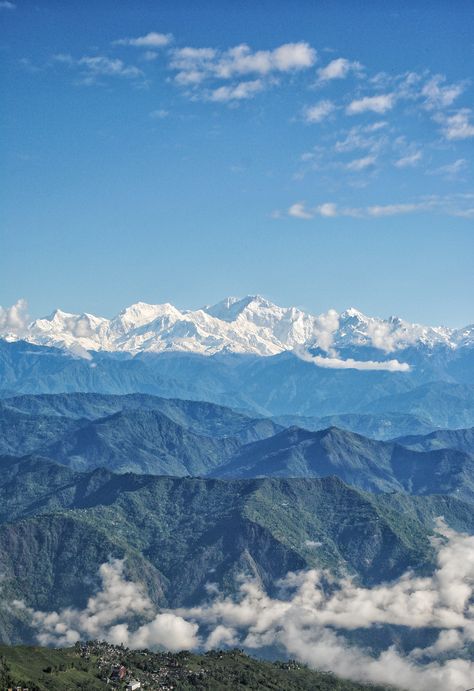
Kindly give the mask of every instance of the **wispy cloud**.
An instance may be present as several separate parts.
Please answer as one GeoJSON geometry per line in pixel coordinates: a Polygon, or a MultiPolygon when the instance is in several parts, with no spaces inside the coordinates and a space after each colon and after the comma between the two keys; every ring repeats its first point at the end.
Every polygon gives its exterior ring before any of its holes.
{"type": "Polygon", "coordinates": [[[333,60],[324,67],[318,69],[317,73],[319,82],[323,82],[330,81],[334,79],[345,79],[351,72],[360,73],[362,69],[361,63],[354,61],[352,62],[344,58],[338,58],[333,60]]]}
{"type": "Polygon", "coordinates": [[[394,165],[399,168],[413,167],[417,165],[421,161],[423,156],[421,151],[415,151],[412,153],[410,153],[402,157],[395,161],[394,165]]]}
{"type": "Polygon", "coordinates": [[[322,100],[317,103],[311,106],[305,107],[303,111],[303,116],[304,120],[308,123],[320,123],[330,115],[336,108],[333,102],[329,100],[322,100]]]}
{"type": "Polygon", "coordinates": [[[432,171],[433,175],[434,174],[442,175],[448,179],[454,179],[458,177],[460,173],[466,170],[468,163],[466,159],[460,158],[448,164],[439,167],[432,171]]]}
{"type": "Polygon", "coordinates": [[[159,120],[168,117],[169,113],[169,111],[165,109],[158,109],[150,112],[149,115],[151,118],[159,120]]]}
{"type": "Polygon", "coordinates": [[[0,10],[12,10],[16,9],[16,4],[7,0],[0,0],[0,10]]]}
{"type": "Polygon", "coordinates": [[[357,159],[351,161],[345,165],[346,169],[350,171],[360,171],[372,166],[376,163],[376,157],[371,155],[357,159]]]}
{"type": "Polygon", "coordinates": [[[133,80],[141,80],[145,77],[142,70],[135,66],[126,64],[123,60],[102,55],[84,56],[76,59],[71,54],[55,54],[52,59],[57,63],[65,65],[70,68],[78,70],[80,75],[80,83],[84,85],[90,85],[100,83],[101,78],[123,78],[133,80]]]}
{"type": "Polygon", "coordinates": [[[131,46],[141,48],[158,48],[167,46],[173,41],[173,35],[154,32],[149,32],[148,34],[134,38],[128,38],[118,39],[112,43],[115,45],[131,46]]]}
{"type": "Polygon", "coordinates": [[[421,90],[421,95],[425,100],[425,107],[430,110],[435,109],[449,107],[463,92],[466,86],[462,83],[454,84],[445,84],[446,80],[445,76],[438,74],[428,80],[421,90]]]}
{"type": "MultiPolygon", "coordinates": [[[[286,213],[288,217],[309,221],[318,217],[328,218],[345,217],[363,219],[380,218],[417,213],[431,213],[470,218],[473,210],[467,205],[472,202],[471,195],[448,195],[444,197],[433,196],[416,201],[388,204],[377,204],[360,207],[352,207],[342,206],[332,202],[327,202],[313,206],[308,206],[303,202],[298,202],[290,206],[286,213]]],[[[279,219],[285,215],[279,212],[279,219]]]]}
{"type": "Polygon", "coordinates": [[[462,140],[474,137],[474,125],[471,120],[472,111],[468,108],[463,108],[451,115],[439,115],[434,119],[442,125],[442,131],[445,137],[449,140],[462,140]]]}

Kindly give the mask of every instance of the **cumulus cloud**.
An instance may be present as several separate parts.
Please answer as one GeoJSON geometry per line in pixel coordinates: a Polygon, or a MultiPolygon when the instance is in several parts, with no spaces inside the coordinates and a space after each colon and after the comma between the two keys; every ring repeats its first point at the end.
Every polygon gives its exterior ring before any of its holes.
{"type": "MultiPolygon", "coordinates": [[[[376,371],[405,372],[410,371],[410,366],[395,359],[384,361],[361,361],[350,358],[346,359],[341,358],[333,347],[334,337],[339,328],[339,316],[336,310],[332,309],[315,318],[313,329],[315,340],[314,345],[328,353],[324,356],[311,354],[302,346],[295,347],[293,352],[300,359],[322,368],[335,369],[376,370],[376,371]]],[[[378,336],[381,344],[383,336],[378,334],[374,336],[370,335],[372,340],[378,336]]],[[[385,334],[384,345],[387,345],[388,334],[385,334]]],[[[390,348],[382,348],[388,352],[390,348]]]]}
{"type": "Polygon", "coordinates": [[[9,307],[4,307],[0,306],[0,334],[13,334],[17,336],[20,336],[26,333],[29,321],[27,301],[23,299],[19,299],[15,304],[9,307]]]}
{"type": "Polygon", "coordinates": [[[241,585],[239,598],[219,597],[200,607],[178,610],[180,615],[197,623],[211,632],[206,641],[206,648],[230,638],[232,645],[239,644],[254,650],[276,644],[288,654],[314,667],[324,667],[344,676],[373,683],[390,684],[415,691],[463,691],[471,685],[474,672],[474,664],[457,656],[464,643],[473,640],[474,609],[471,603],[474,584],[474,537],[454,533],[440,525],[448,541],[438,543],[437,568],[431,577],[419,577],[409,572],[396,581],[368,588],[357,585],[352,578],[335,579],[322,569],[290,574],[280,583],[280,595],[271,599],[256,582],[245,582],[241,585]],[[393,646],[376,656],[346,641],[344,631],[369,628],[392,625],[418,629],[430,628],[440,632],[435,645],[403,654],[393,646]],[[432,659],[441,653],[445,656],[442,662],[432,659]]]}
{"type": "Polygon", "coordinates": [[[303,115],[304,119],[307,123],[318,123],[322,121],[328,117],[336,108],[333,102],[329,100],[322,100],[317,103],[311,106],[307,106],[303,111],[303,115]]]}
{"type": "MultiPolygon", "coordinates": [[[[208,588],[209,600],[198,606],[168,610],[155,614],[142,586],[123,579],[123,562],[115,560],[101,566],[102,590],[90,599],[83,610],[68,608],[52,613],[30,611],[39,642],[50,645],[66,645],[85,637],[96,637],[138,648],[209,648],[238,645],[254,651],[275,645],[284,653],[313,667],[329,669],[344,677],[380,684],[391,684],[410,691],[463,691],[471,686],[474,675],[474,663],[462,656],[463,647],[474,641],[474,537],[454,532],[439,521],[438,529],[444,535],[433,540],[437,553],[437,566],[431,576],[420,576],[408,571],[396,580],[369,587],[362,586],[351,577],[336,578],[324,569],[314,569],[289,574],[276,584],[278,593],[271,598],[257,581],[242,578],[236,596],[223,596],[214,585],[208,588]],[[435,642],[428,646],[403,652],[392,645],[378,654],[350,643],[345,634],[356,629],[379,629],[386,625],[433,631],[435,642]],[[148,623],[132,627],[129,620],[138,617],[148,617],[148,623]]],[[[317,543],[309,541],[308,547],[316,547],[317,543]]]]}
{"type": "Polygon", "coordinates": [[[382,114],[392,109],[395,102],[394,94],[382,94],[384,95],[368,96],[353,100],[347,107],[346,112],[350,115],[360,114],[369,111],[382,114]]]}
{"type": "Polygon", "coordinates": [[[318,78],[320,82],[329,81],[329,80],[346,78],[350,72],[360,72],[363,66],[358,62],[352,62],[344,58],[336,58],[329,63],[325,67],[318,69],[318,78]]]}
{"type": "Polygon", "coordinates": [[[217,88],[213,90],[208,94],[207,99],[211,101],[220,102],[237,101],[251,98],[258,92],[263,90],[264,84],[260,79],[242,82],[232,86],[226,85],[217,88]]]}
{"type": "Polygon", "coordinates": [[[303,202],[297,202],[289,207],[288,211],[288,215],[295,218],[308,220],[314,218],[314,215],[312,211],[307,210],[303,202]]]}
{"type": "Polygon", "coordinates": [[[212,91],[210,100],[221,101],[250,97],[260,91],[267,82],[259,81],[263,78],[269,79],[271,75],[275,75],[299,71],[311,67],[317,59],[316,51],[306,42],[283,44],[272,50],[261,50],[253,51],[247,44],[241,44],[223,51],[208,47],[204,48],[185,47],[173,50],[170,62],[170,68],[175,71],[176,84],[196,90],[198,86],[207,81],[225,81],[253,74],[257,79],[251,81],[238,83],[234,85],[217,87],[212,91]],[[237,96],[233,96],[234,90],[237,96]]]}
{"type": "Polygon", "coordinates": [[[332,346],[334,335],[339,327],[339,316],[336,310],[331,309],[327,312],[315,317],[313,332],[315,336],[318,347],[327,352],[332,352],[332,346]]]}
{"type": "Polygon", "coordinates": [[[388,353],[394,351],[402,344],[405,346],[415,343],[421,335],[422,337],[423,327],[416,327],[416,325],[410,325],[406,326],[398,320],[396,324],[373,320],[368,323],[367,328],[367,334],[370,339],[373,346],[388,353]]]}
{"type": "Polygon", "coordinates": [[[114,41],[114,45],[119,45],[132,46],[142,48],[154,48],[163,47],[169,45],[173,39],[172,34],[166,34],[155,32],[150,32],[146,35],[134,38],[125,38],[114,41]]]}
{"type": "Polygon", "coordinates": [[[101,565],[99,571],[102,583],[102,589],[88,600],[86,607],[82,610],[71,607],[65,608],[57,612],[46,612],[29,610],[32,618],[32,624],[37,633],[37,640],[41,645],[58,647],[70,645],[78,640],[91,639],[104,639],[116,644],[122,643],[133,648],[156,648],[165,647],[171,650],[196,647],[199,642],[196,636],[198,625],[184,620],[181,616],[168,612],[155,614],[153,606],[142,585],[125,579],[123,574],[124,568],[124,561],[115,559],[101,565]],[[138,617],[151,619],[146,623],[134,628],[129,623],[138,617]]]}

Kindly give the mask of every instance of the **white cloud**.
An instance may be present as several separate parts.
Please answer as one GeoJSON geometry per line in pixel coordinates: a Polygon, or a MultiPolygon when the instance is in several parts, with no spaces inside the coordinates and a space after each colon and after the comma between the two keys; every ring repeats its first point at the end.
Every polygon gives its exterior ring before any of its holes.
{"type": "Polygon", "coordinates": [[[329,64],[322,68],[318,69],[318,79],[322,82],[337,79],[346,78],[350,72],[360,72],[363,66],[358,62],[352,62],[344,58],[338,58],[331,61],[329,64]]]}
{"type": "MultiPolygon", "coordinates": [[[[171,57],[170,68],[176,72],[175,81],[181,86],[191,87],[195,88],[207,80],[220,81],[233,79],[246,75],[255,75],[261,78],[268,78],[273,74],[281,74],[294,72],[306,69],[312,66],[317,58],[316,51],[306,42],[284,44],[272,50],[263,50],[253,51],[247,44],[241,44],[223,51],[212,48],[202,48],[186,47],[174,50],[171,57]]],[[[255,82],[243,82],[229,87],[229,91],[235,90],[242,84],[250,84],[258,82],[259,86],[264,87],[265,83],[255,80],[255,82]]],[[[218,96],[209,100],[231,100],[226,97],[226,91],[220,91],[217,87],[212,93],[224,94],[222,98],[218,96]]],[[[262,89],[254,87],[251,95],[262,89]]]]}
{"type": "Polygon", "coordinates": [[[379,152],[388,144],[388,140],[385,134],[381,131],[386,129],[388,124],[386,121],[380,121],[367,126],[354,126],[344,133],[345,137],[336,141],[334,148],[337,153],[342,153],[357,150],[367,150],[374,154],[379,152]]]}
{"type": "Polygon", "coordinates": [[[224,85],[213,90],[208,94],[207,99],[211,101],[220,102],[236,101],[251,98],[265,87],[261,80],[257,79],[257,80],[242,82],[232,86],[224,85]]]}
{"type": "Polygon", "coordinates": [[[315,322],[313,331],[315,335],[317,346],[327,352],[332,352],[332,347],[334,335],[337,331],[339,327],[339,316],[336,310],[331,309],[327,312],[322,314],[315,318],[315,322]]]}
{"type": "Polygon", "coordinates": [[[142,58],[146,61],[151,62],[155,60],[159,57],[159,53],[155,50],[147,50],[142,54],[142,58]]]}
{"type": "Polygon", "coordinates": [[[331,202],[326,202],[316,207],[316,213],[324,217],[336,217],[338,214],[337,205],[331,202]]]}
{"type": "Polygon", "coordinates": [[[453,211],[453,215],[463,218],[465,218],[469,219],[474,218],[474,208],[468,208],[468,209],[453,211]]]}
{"type": "Polygon", "coordinates": [[[313,207],[308,208],[303,203],[299,202],[292,205],[288,210],[288,215],[296,218],[307,219],[312,219],[318,215],[325,217],[330,217],[343,216],[356,218],[389,216],[413,212],[428,208],[426,203],[392,204],[390,205],[380,205],[365,207],[354,208],[346,207],[339,207],[333,203],[326,203],[313,207]]]}
{"type": "Polygon", "coordinates": [[[394,351],[401,345],[406,346],[415,342],[422,336],[423,326],[418,329],[410,324],[407,329],[403,323],[397,322],[396,324],[373,320],[368,323],[367,330],[367,335],[370,339],[373,346],[388,353],[394,351]]]}
{"type": "Polygon", "coordinates": [[[137,67],[127,65],[121,60],[117,58],[111,58],[104,56],[86,56],[79,59],[76,63],[81,67],[85,67],[91,75],[102,76],[114,76],[130,78],[136,78],[143,75],[142,71],[137,67]]]}
{"type": "Polygon", "coordinates": [[[24,299],[19,299],[15,304],[9,307],[4,307],[0,306],[0,334],[13,334],[17,336],[23,335],[27,330],[29,321],[27,303],[24,299]]]}
{"type": "Polygon", "coordinates": [[[302,42],[297,43],[291,43],[285,44],[277,48],[271,53],[273,62],[277,70],[284,72],[303,69],[311,67],[315,63],[317,56],[316,52],[308,43],[302,42]]]}
{"type": "Polygon", "coordinates": [[[121,45],[132,46],[142,48],[154,48],[163,47],[169,45],[173,39],[172,34],[166,34],[154,32],[151,32],[143,36],[134,38],[125,38],[114,41],[114,45],[121,45]]]}
{"type": "MultiPolygon", "coordinates": [[[[99,638],[134,648],[166,648],[176,650],[200,647],[239,646],[257,650],[276,645],[285,654],[316,668],[321,666],[347,678],[416,691],[463,691],[471,686],[474,675],[474,662],[462,657],[462,648],[474,642],[474,537],[457,533],[438,523],[438,528],[445,536],[432,541],[437,551],[437,565],[432,575],[420,576],[408,571],[396,580],[369,587],[360,586],[351,576],[336,578],[325,570],[315,569],[289,574],[277,584],[277,595],[270,597],[257,581],[242,579],[237,596],[223,596],[211,583],[208,589],[210,599],[199,606],[166,610],[156,614],[141,585],[125,580],[123,576],[123,562],[116,560],[101,566],[102,591],[90,598],[84,609],[67,608],[49,613],[29,610],[39,643],[56,646],[69,645],[81,638],[99,638]],[[405,627],[412,630],[432,629],[437,637],[429,647],[400,651],[393,645],[377,653],[350,643],[344,633],[357,629],[376,630],[383,626],[405,627]],[[130,622],[138,617],[149,618],[148,623],[133,627],[130,622]]],[[[317,542],[312,540],[306,546],[316,548],[317,542]]]]}
{"type": "Polygon", "coordinates": [[[397,215],[415,212],[426,208],[425,204],[413,203],[404,203],[400,204],[376,205],[367,207],[367,215],[375,217],[380,217],[397,215]]]}
{"type": "Polygon", "coordinates": [[[346,169],[352,171],[360,171],[372,166],[376,163],[376,157],[369,155],[370,156],[363,157],[352,161],[346,164],[346,169]]]}
{"type": "MultiPolygon", "coordinates": [[[[332,202],[328,202],[310,207],[301,202],[291,205],[287,211],[287,216],[308,220],[313,219],[318,216],[327,217],[380,218],[414,213],[429,212],[454,216],[470,216],[470,210],[461,205],[468,202],[470,198],[460,199],[454,195],[445,197],[433,197],[414,202],[378,205],[373,205],[365,207],[345,207],[339,206],[332,202]]],[[[362,169],[365,163],[361,163],[362,169]]]]}
{"type": "Polygon", "coordinates": [[[82,84],[95,84],[99,81],[101,77],[115,77],[133,79],[143,78],[143,71],[132,65],[128,65],[118,58],[111,58],[107,56],[98,55],[94,56],[86,56],[76,59],[69,54],[57,54],[52,57],[56,63],[62,64],[71,68],[78,68],[82,75],[82,84]]]}
{"type": "Polygon", "coordinates": [[[4,9],[9,10],[11,10],[16,9],[16,4],[13,3],[8,0],[1,0],[0,3],[0,10],[4,9]]]}
{"type": "Polygon", "coordinates": [[[308,106],[304,109],[303,114],[304,119],[308,123],[319,123],[325,119],[335,110],[335,106],[333,102],[329,100],[322,100],[312,106],[308,106]]]}
{"type": "Polygon", "coordinates": [[[392,109],[395,102],[394,94],[383,94],[385,95],[367,96],[360,99],[353,100],[347,107],[346,111],[349,115],[353,115],[363,113],[369,111],[382,114],[392,109]]]}
{"type": "Polygon", "coordinates": [[[422,151],[416,151],[403,156],[396,161],[395,161],[394,165],[399,168],[412,167],[416,166],[422,159],[422,151]]]}
{"type": "Polygon", "coordinates": [[[288,215],[295,218],[304,219],[308,220],[313,218],[314,214],[310,211],[306,210],[304,203],[298,202],[291,206],[288,210],[288,215]]]}
{"type": "Polygon", "coordinates": [[[425,105],[428,110],[439,108],[444,108],[451,105],[457,97],[463,93],[464,89],[464,84],[459,84],[443,85],[447,78],[439,74],[434,76],[422,87],[421,94],[425,99],[425,105]]]}
{"type": "Polygon", "coordinates": [[[474,137],[474,125],[470,120],[472,111],[467,108],[462,108],[452,115],[435,118],[443,125],[442,130],[445,137],[449,140],[461,140],[474,137]]]}
{"type": "Polygon", "coordinates": [[[125,579],[123,575],[124,561],[115,559],[101,565],[99,572],[103,588],[95,595],[90,597],[85,608],[81,610],[69,606],[57,612],[30,611],[33,626],[37,631],[37,637],[39,644],[47,646],[68,646],[81,639],[104,639],[116,644],[123,644],[133,648],[165,648],[171,650],[196,647],[199,642],[196,636],[198,626],[170,612],[155,614],[153,606],[142,585],[125,579]],[[130,622],[138,617],[153,617],[146,623],[136,628],[130,628],[130,622]]]}
{"type": "Polygon", "coordinates": [[[448,178],[454,178],[460,173],[466,169],[468,164],[467,160],[462,158],[456,160],[451,163],[445,165],[438,168],[433,171],[434,174],[438,174],[446,176],[448,178]]]}
{"type": "Polygon", "coordinates": [[[406,372],[410,371],[410,365],[406,363],[402,363],[395,359],[384,361],[361,361],[350,358],[344,359],[336,356],[328,357],[317,355],[312,355],[306,351],[299,349],[295,349],[295,354],[301,359],[322,368],[333,369],[351,369],[363,371],[377,371],[400,372],[406,372]]]}

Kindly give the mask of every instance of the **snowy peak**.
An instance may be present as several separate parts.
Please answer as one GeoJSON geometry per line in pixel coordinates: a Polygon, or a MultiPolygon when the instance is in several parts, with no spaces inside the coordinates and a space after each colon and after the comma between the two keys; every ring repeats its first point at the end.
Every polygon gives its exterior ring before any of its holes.
{"type": "Polygon", "coordinates": [[[212,306],[205,306],[202,310],[211,316],[226,322],[234,322],[246,309],[257,310],[263,307],[277,307],[260,296],[256,296],[247,296],[243,298],[233,297],[228,297],[212,306]]]}
{"type": "Polygon", "coordinates": [[[434,348],[440,345],[451,349],[474,346],[474,324],[458,330],[412,324],[394,315],[386,320],[367,316],[352,306],[340,314],[333,310],[317,316],[293,307],[280,307],[258,295],[250,295],[243,298],[229,297],[214,305],[195,310],[180,310],[170,304],[152,304],[138,302],[124,309],[111,320],[86,313],[74,314],[57,310],[47,317],[36,320],[16,333],[10,327],[2,333],[4,338],[23,338],[33,343],[68,348],[77,353],[88,351],[123,351],[132,353],[145,352],[181,351],[210,355],[222,352],[246,353],[267,356],[302,348],[307,349],[316,348],[331,354],[341,347],[372,347],[386,354],[417,346],[434,348]]]}

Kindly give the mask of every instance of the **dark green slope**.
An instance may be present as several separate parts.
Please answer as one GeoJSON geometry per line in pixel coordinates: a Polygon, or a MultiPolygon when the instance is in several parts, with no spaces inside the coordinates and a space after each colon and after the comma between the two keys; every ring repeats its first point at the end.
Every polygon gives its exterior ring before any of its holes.
{"type": "Polygon", "coordinates": [[[216,439],[195,434],[185,429],[158,411],[130,409],[118,412],[108,417],[92,421],[66,436],[42,451],[53,459],[77,469],[86,469],[101,466],[120,472],[136,471],[145,473],[179,475],[199,475],[206,474],[214,467],[223,463],[240,445],[238,440],[230,438],[216,439]]]}
{"type": "Polygon", "coordinates": [[[78,423],[67,418],[51,415],[37,415],[33,416],[10,408],[0,402],[0,455],[24,455],[32,453],[54,442],[75,429],[78,423]]]}
{"type": "Polygon", "coordinates": [[[86,418],[92,420],[109,416],[124,410],[140,409],[161,412],[176,423],[197,434],[214,437],[236,437],[245,443],[269,436],[280,430],[281,426],[265,418],[255,418],[225,407],[203,401],[194,401],[164,398],[143,394],[111,395],[90,393],[26,395],[9,398],[0,403],[0,416],[4,409],[13,410],[33,416],[58,416],[76,419],[86,418]]]}
{"type": "Polygon", "coordinates": [[[225,478],[275,477],[324,477],[335,474],[346,482],[362,489],[375,492],[402,491],[418,494],[453,494],[467,500],[474,501],[474,456],[452,449],[435,451],[417,452],[394,443],[368,439],[360,435],[336,428],[315,432],[294,428],[289,428],[271,438],[243,446],[238,450],[227,464],[212,471],[213,476],[225,478]]]}
{"type": "MultiPolygon", "coordinates": [[[[79,689],[93,691],[111,688],[106,679],[113,669],[123,664],[127,671],[127,679],[138,679],[144,688],[152,690],[175,688],[184,691],[198,689],[211,691],[249,689],[264,691],[362,691],[369,688],[373,691],[384,691],[385,687],[370,685],[370,687],[336,677],[331,674],[315,671],[297,663],[272,662],[257,660],[244,654],[238,650],[209,652],[204,655],[192,654],[186,651],[179,653],[153,653],[149,651],[136,651],[103,643],[92,642],[70,648],[52,650],[44,648],[19,646],[15,647],[0,646],[0,685],[11,686],[22,685],[42,691],[59,691],[79,689]]],[[[324,659],[320,665],[324,669],[324,659]]]]}
{"type": "Polygon", "coordinates": [[[121,472],[131,471],[178,475],[205,474],[215,466],[224,463],[242,444],[270,436],[281,429],[270,420],[250,418],[240,413],[211,404],[188,401],[167,400],[145,395],[111,396],[88,394],[65,394],[61,395],[26,396],[9,399],[0,403],[0,454],[21,456],[33,453],[49,457],[78,469],[86,469],[102,465],[121,472]]]}
{"type": "Polygon", "coordinates": [[[13,599],[23,599],[27,605],[47,611],[68,605],[82,606],[98,586],[98,567],[112,557],[125,559],[125,575],[144,583],[154,604],[173,607],[200,603],[206,596],[206,583],[215,582],[223,592],[232,593],[237,589],[236,577],[241,574],[257,579],[272,593],[275,581],[291,571],[320,566],[338,573],[349,572],[366,584],[397,577],[408,568],[426,573],[433,565],[434,554],[430,540],[436,516],[441,515],[457,529],[474,530],[474,508],[458,500],[444,497],[410,497],[406,495],[373,495],[348,486],[336,477],[288,479],[272,478],[228,481],[208,479],[162,477],[128,474],[115,475],[102,469],[81,474],[39,458],[19,459],[5,458],[0,461],[0,507],[5,507],[0,515],[0,562],[4,604],[0,609],[0,639],[9,642],[32,641],[26,614],[7,607],[13,599]]]}
{"type": "Polygon", "coordinates": [[[336,474],[346,482],[367,490],[378,491],[401,489],[394,480],[390,464],[392,445],[372,440],[338,428],[331,428],[317,432],[312,432],[293,427],[282,432],[269,439],[245,446],[237,452],[227,465],[214,471],[219,477],[258,477],[262,476],[283,477],[322,477],[336,474]]]}

